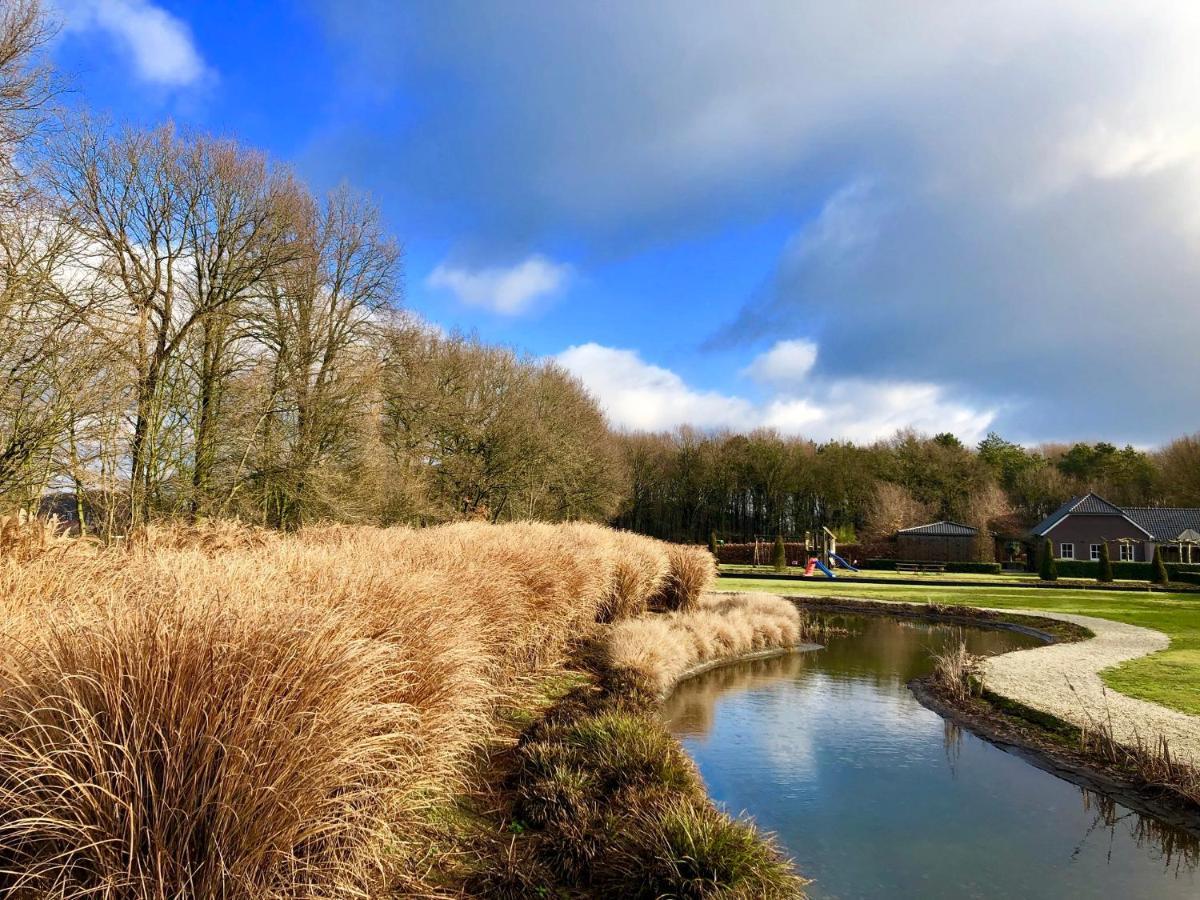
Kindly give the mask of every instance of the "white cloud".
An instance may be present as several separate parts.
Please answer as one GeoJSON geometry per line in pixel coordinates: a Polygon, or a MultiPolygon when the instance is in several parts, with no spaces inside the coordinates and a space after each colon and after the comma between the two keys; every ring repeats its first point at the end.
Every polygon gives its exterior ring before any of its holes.
{"type": "MultiPolygon", "coordinates": [[[[978,409],[952,398],[943,386],[928,383],[853,379],[799,380],[761,404],[736,395],[692,388],[674,371],[645,362],[636,351],[589,343],[568,348],[554,358],[594,393],[613,426],[634,431],[656,431],[689,425],[705,429],[726,428],[743,432],[764,426],[786,434],[820,440],[843,439],[866,442],[886,437],[905,427],[928,433],[950,431],[969,443],[981,440],[997,415],[994,409],[978,409]]],[[[769,358],[782,345],[778,345],[755,362],[769,358]]],[[[814,360],[817,348],[811,345],[814,360]]],[[[787,350],[775,358],[788,356],[787,350]]]]}
{"type": "Polygon", "coordinates": [[[755,358],[743,373],[763,383],[774,385],[783,388],[805,379],[815,364],[818,353],[818,347],[814,342],[804,339],[794,339],[777,342],[771,349],[755,358]]]}
{"type": "MultiPolygon", "coordinates": [[[[1021,400],[1021,413],[1000,426],[1010,437],[1028,439],[1066,432],[1147,443],[1195,426],[1184,404],[1150,402],[1162,385],[1200,382],[1195,286],[1200,277],[1200,5],[1182,0],[826,3],[762,0],[752,5],[673,0],[567,4],[514,0],[504,4],[425,4],[388,13],[386,4],[325,0],[328,19],[376,80],[402,85],[451,73],[462,89],[402,141],[406,188],[415,166],[434,175],[416,192],[432,212],[465,208],[483,225],[473,239],[536,246],[549,235],[570,234],[590,259],[630,257],[757,222],[795,220],[800,227],[764,288],[753,292],[736,326],[716,339],[755,342],[778,333],[817,337],[825,375],[970,386],[973,396],[1021,400]],[[810,216],[822,197],[831,197],[816,222],[810,216]]],[[[375,141],[374,121],[344,138],[357,154],[366,145],[393,164],[397,143],[375,141]]],[[[686,280],[663,299],[684,309],[691,286],[686,280]]],[[[351,155],[333,139],[327,151],[339,164],[351,155]]],[[[694,247],[698,260],[722,247],[712,243],[694,247]]]]}
{"type": "Polygon", "coordinates": [[[517,315],[528,311],[538,300],[559,293],[568,281],[572,271],[569,265],[552,261],[543,256],[535,254],[510,267],[489,267],[473,269],[442,264],[438,265],[427,278],[426,283],[431,288],[448,290],[465,304],[488,309],[501,315],[517,315]]]}
{"type": "Polygon", "coordinates": [[[208,68],[195,44],[190,30],[186,23],[149,0],[62,0],[61,9],[66,30],[76,32],[100,31],[112,38],[132,59],[134,71],[144,81],[169,87],[183,87],[198,84],[208,73],[208,68]]]}
{"type": "Polygon", "coordinates": [[[756,412],[752,404],[743,399],[718,393],[693,390],[674,372],[645,362],[636,351],[606,347],[594,342],[571,347],[557,355],[556,361],[579,378],[598,399],[612,423],[618,427],[633,430],[650,430],[669,429],[688,424],[703,428],[740,428],[755,417],[756,412]]]}

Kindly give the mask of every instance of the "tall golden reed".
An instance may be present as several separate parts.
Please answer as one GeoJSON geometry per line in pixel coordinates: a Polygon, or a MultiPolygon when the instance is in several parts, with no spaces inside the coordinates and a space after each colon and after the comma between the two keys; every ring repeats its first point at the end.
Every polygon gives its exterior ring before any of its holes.
{"type": "Polygon", "coordinates": [[[570,646],[601,622],[636,615],[654,604],[688,604],[703,586],[695,558],[658,542],[593,526],[461,524],[426,530],[319,527],[291,536],[228,526],[144,529],[119,551],[76,542],[46,553],[0,554],[0,895],[75,898],[239,898],[358,897],[375,892],[420,852],[418,827],[423,815],[465,783],[472,759],[492,734],[492,713],[536,674],[560,663],[570,646]]]}

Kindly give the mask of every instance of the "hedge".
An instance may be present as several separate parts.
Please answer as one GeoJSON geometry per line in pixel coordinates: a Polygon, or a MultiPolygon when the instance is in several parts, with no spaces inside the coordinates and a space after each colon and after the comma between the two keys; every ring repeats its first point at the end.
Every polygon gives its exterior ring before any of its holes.
{"type": "MultiPolygon", "coordinates": [[[[1191,584],[1200,585],[1200,572],[1194,571],[1178,571],[1172,575],[1173,580],[1180,582],[1191,584]]],[[[1171,567],[1168,563],[1168,572],[1171,567]]]]}
{"type": "MultiPolygon", "coordinates": [[[[718,544],[717,551],[717,558],[720,563],[727,565],[753,565],[755,544],[751,542],[735,543],[718,544]]],[[[797,563],[803,565],[812,554],[808,551],[803,543],[798,542],[784,541],[789,564],[797,563]]],[[[759,542],[759,565],[772,566],[773,540],[759,542]]],[[[856,544],[839,545],[839,554],[845,559],[850,560],[858,556],[860,551],[856,544]]]]}
{"type": "MultiPolygon", "coordinates": [[[[1091,561],[1058,559],[1057,570],[1060,577],[1093,579],[1097,578],[1099,563],[1091,561]]],[[[1113,576],[1119,580],[1138,580],[1149,581],[1153,574],[1153,564],[1149,562],[1118,562],[1112,562],[1113,576]]],[[[1200,573],[1200,565],[1184,565],[1176,563],[1168,563],[1166,567],[1172,580],[1181,580],[1178,576],[1184,573],[1200,573]]]]}
{"type": "MultiPolygon", "coordinates": [[[[944,563],[944,571],[948,573],[971,574],[1001,574],[1002,568],[1000,563],[992,562],[978,562],[961,561],[944,563]]],[[[922,562],[890,559],[872,558],[860,564],[861,569],[896,571],[899,564],[904,563],[919,565],[937,564],[928,561],[922,562]]]]}

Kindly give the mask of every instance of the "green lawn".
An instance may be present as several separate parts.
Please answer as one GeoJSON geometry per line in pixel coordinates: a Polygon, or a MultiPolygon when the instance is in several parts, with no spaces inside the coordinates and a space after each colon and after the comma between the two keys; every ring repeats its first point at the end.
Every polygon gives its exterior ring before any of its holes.
{"type": "MultiPolygon", "coordinates": [[[[871,570],[863,569],[856,573],[836,568],[837,579],[848,581],[863,578],[886,580],[908,580],[919,579],[927,581],[932,585],[944,580],[967,581],[1004,585],[1025,582],[1033,582],[1038,580],[1036,573],[1024,572],[1005,572],[1000,574],[974,573],[917,574],[886,570],[871,570]]],[[[775,574],[774,569],[765,565],[757,568],[747,565],[721,564],[720,571],[727,575],[775,574]]],[[[1081,578],[1059,578],[1058,584],[1096,584],[1095,579],[1081,578]]],[[[784,574],[803,576],[804,567],[792,566],[787,568],[784,574]]],[[[1148,583],[1144,580],[1133,580],[1117,579],[1119,584],[1137,584],[1143,587],[1148,583]]],[[[818,569],[814,574],[814,580],[824,579],[818,569]]]]}
{"type": "Polygon", "coordinates": [[[1028,610],[1047,610],[1081,614],[1125,622],[1158,630],[1170,636],[1171,646],[1165,651],[1125,663],[1104,673],[1105,682],[1115,690],[1193,714],[1200,714],[1200,594],[1114,592],[1095,590],[1048,589],[1013,587],[953,587],[865,584],[846,579],[796,582],[747,578],[724,577],[718,582],[721,590],[760,591],[785,595],[832,596],[918,603],[930,602],[1028,610]]]}

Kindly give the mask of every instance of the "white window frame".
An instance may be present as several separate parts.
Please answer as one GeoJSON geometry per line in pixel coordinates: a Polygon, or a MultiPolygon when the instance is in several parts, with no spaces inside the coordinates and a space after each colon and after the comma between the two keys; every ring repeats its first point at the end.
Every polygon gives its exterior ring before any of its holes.
{"type": "Polygon", "coordinates": [[[1119,553],[1119,561],[1124,562],[1129,562],[1136,561],[1135,545],[1124,542],[1120,544],[1119,553]]]}
{"type": "Polygon", "coordinates": [[[1075,560],[1074,549],[1074,544],[1072,543],[1063,542],[1059,544],[1059,559],[1066,560],[1075,560]]]}
{"type": "Polygon", "coordinates": [[[1089,557],[1091,561],[1099,561],[1101,557],[1101,544],[1089,544],[1089,557]]]}

